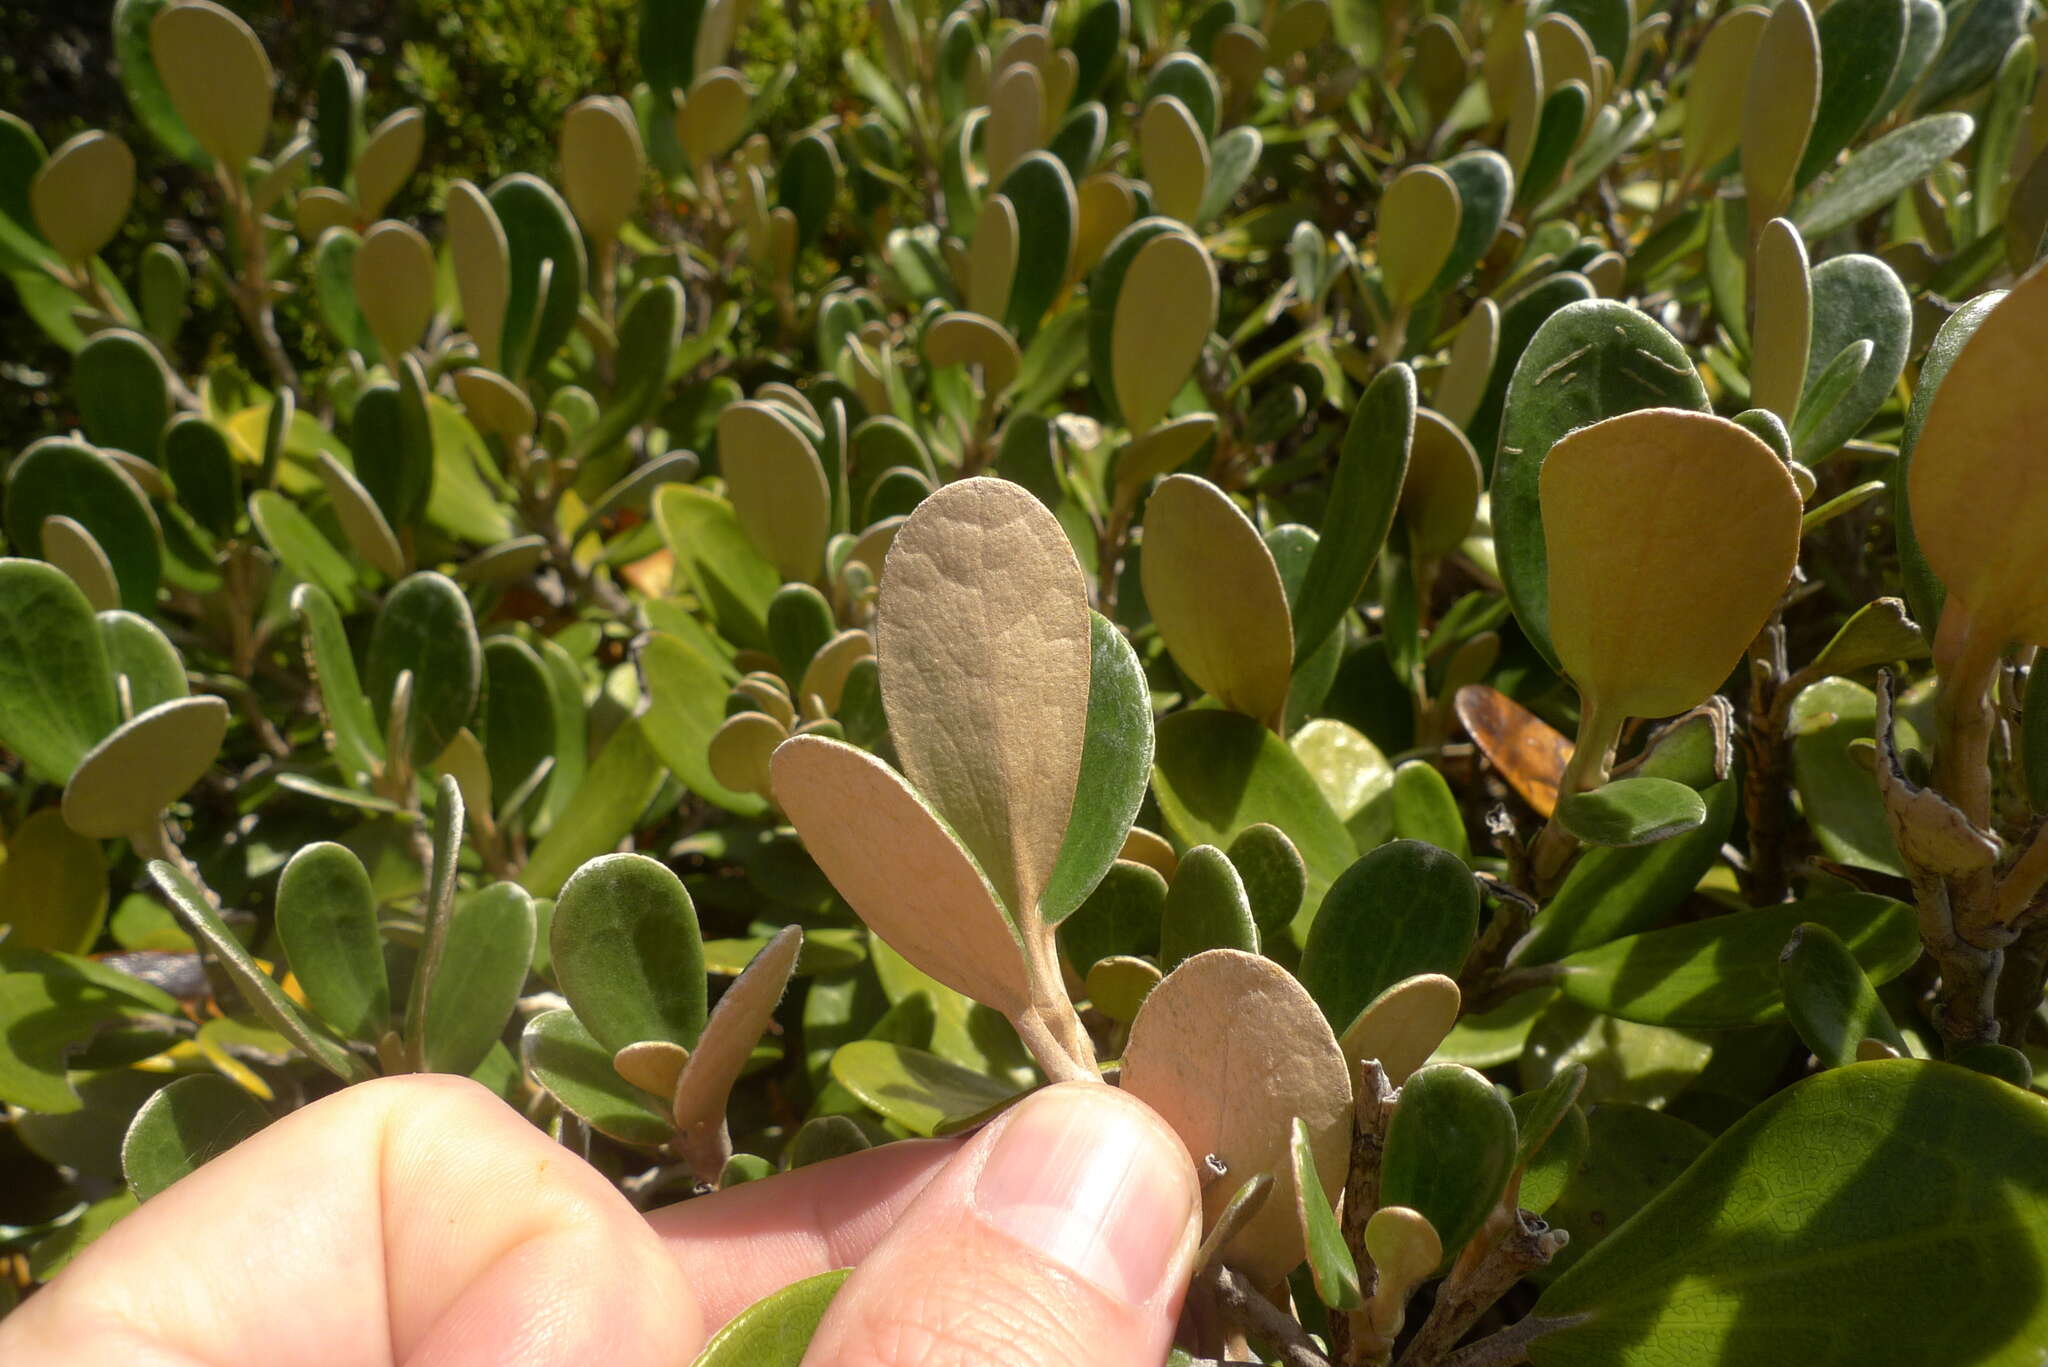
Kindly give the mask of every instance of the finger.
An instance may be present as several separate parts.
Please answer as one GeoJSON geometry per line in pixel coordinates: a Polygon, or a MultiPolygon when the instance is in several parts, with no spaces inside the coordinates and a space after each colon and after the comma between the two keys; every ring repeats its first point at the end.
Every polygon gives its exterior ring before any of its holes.
{"type": "Polygon", "coordinates": [[[400,1361],[410,1367],[536,1367],[603,1362],[609,1367],[667,1367],[692,1353],[703,1338],[699,1315],[677,1267],[640,1215],[602,1177],[479,1086],[462,1078],[424,1075],[367,1082],[297,1111],[149,1201],[94,1244],[65,1272],[0,1325],[0,1362],[21,1367],[348,1367],[400,1361]]]}
{"type": "Polygon", "coordinates": [[[929,1182],[962,1147],[961,1140],[900,1142],[806,1167],[653,1212],[647,1218],[678,1263],[701,1308],[705,1331],[713,1332],[745,1307],[790,1283],[831,1270],[854,1266],[867,1256],[929,1182]]]}
{"type": "Polygon", "coordinates": [[[1106,1085],[1079,1083],[1048,1089],[1027,1100],[975,1138],[928,1186],[842,1288],[804,1360],[805,1367],[1010,1367],[1022,1362],[1086,1362],[1095,1367],[1155,1367],[1165,1356],[1198,1243],[1200,1203],[1193,1163],[1175,1134],[1142,1103],[1106,1085]]]}

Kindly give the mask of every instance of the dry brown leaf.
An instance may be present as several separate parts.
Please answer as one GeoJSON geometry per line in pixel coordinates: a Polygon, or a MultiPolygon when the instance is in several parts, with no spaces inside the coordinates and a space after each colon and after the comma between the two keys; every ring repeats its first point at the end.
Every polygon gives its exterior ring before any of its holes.
{"type": "Polygon", "coordinates": [[[1481,684],[1472,684],[1458,689],[1454,704],[1460,722],[1493,767],[1541,818],[1549,819],[1555,808],[1563,775],[1574,749],[1573,741],[1494,688],[1481,684]]]}

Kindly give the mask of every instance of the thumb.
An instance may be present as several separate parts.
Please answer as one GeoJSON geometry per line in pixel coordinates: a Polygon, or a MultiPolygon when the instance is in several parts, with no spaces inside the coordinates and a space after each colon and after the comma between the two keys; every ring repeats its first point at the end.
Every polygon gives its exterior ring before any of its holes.
{"type": "Polygon", "coordinates": [[[1143,1103],[1107,1085],[1076,1082],[1043,1090],[998,1119],[946,1166],[842,1287],[804,1360],[804,1367],[1008,1367],[1027,1362],[1086,1362],[1098,1367],[1156,1367],[1166,1356],[1199,1239],[1201,1206],[1194,1166],[1175,1133],[1143,1103]]]}

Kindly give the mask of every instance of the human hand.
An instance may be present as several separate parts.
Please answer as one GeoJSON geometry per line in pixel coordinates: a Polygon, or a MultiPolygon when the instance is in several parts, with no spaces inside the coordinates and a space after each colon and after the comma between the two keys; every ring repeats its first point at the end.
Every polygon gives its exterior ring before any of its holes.
{"type": "Polygon", "coordinates": [[[642,1215],[600,1175],[471,1081],[424,1074],[355,1086],[294,1113],[158,1196],[108,1233],[0,1325],[0,1361],[11,1367],[350,1367],[382,1362],[414,1367],[680,1367],[738,1310],[785,1284],[838,1267],[854,1266],[804,1360],[806,1367],[1005,1367],[1032,1362],[1155,1367],[1165,1358],[1201,1229],[1195,1170],[1178,1138],[1143,1104],[1105,1085],[1050,1087],[967,1139],[894,1144],[642,1215]]]}

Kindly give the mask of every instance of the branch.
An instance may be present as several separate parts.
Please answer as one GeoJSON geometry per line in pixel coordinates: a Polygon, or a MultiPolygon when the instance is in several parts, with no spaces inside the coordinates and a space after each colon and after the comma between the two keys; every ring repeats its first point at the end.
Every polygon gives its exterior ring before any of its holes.
{"type": "Polygon", "coordinates": [[[1570,1239],[1566,1231],[1550,1228],[1544,1221],[1524,1211],[1517,1211],[1508,1232],[1468,1269],[1463,1260],[1440,1285],[1430,1315],[1400,1360],[1402,1367],[1436,1367],[1486,1310],[1529,1272],[1546,1265],[1570,1239]]]}
{"type": "Polygon", "coordinates": [[[1579,1322],[1584,1316],[1541,1318],[1531,1315],[1509,1327],[1477,1341],[1443,1361],[1442,1367],[1507,1367],[1528,1361],[1527,1345],[1542,1336],[1579,1322]]]}
{"type": "Polygon", "coordinates": [[[1218,1264],[1203,1275],[1218,1306],[1235,1327],[1279,1347],[1280,1367],[1332,1367],[1331,1363],[1295,1319],[1268,1300],[1240,1273],[1218,1264]]]}

